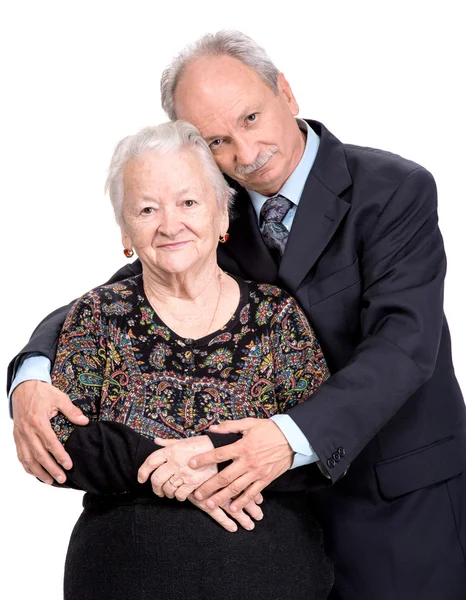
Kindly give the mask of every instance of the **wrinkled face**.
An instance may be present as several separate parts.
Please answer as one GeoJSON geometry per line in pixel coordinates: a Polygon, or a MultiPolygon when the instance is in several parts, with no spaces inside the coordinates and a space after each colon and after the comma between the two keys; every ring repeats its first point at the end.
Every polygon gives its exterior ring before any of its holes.
{"type": "Polygon", "coordinates": [[[124,172],[124,190],[122,240],[126,248],[134,248],[145,268],[160,275],[195,273],[209,260],[215,260],[218,237],[226,232],[228,227],[227,209],[220,210],[216,197],[215,190],[205,175],[205,168],[195,152],[189,149],[182,150],[165,155],[149,152],[142,157],[128,162],[124,172]]]}
{"type": "Polygon", "coordinates": [[[304,140],[294,118],[299,109],[288,83],[281,73],[278,78],[279,93],[275,94],[252,68],[229,56],[200,57],[190,62],[181,76],[175,92],[175,105],[178,118],[186,120],[195,125],[209,145],[220,169],[245,187],[266,195],[272,195],[278,192],[298,164],[304,150],[304,140]]]}

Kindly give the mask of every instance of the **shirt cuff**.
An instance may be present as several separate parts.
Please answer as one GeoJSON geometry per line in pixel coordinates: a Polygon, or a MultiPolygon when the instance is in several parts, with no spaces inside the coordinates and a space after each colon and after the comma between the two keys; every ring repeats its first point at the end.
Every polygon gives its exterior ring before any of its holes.
{"type": "Polygon", "coordinates": [[[16,387],[23,382],[31,380],[39,380],[47,383],[51,383],[51,379],[50,375],[51,369],[51,361],[45,356],[37,354],[31,354],[26,358],[24,359],[17,370],[9,391],[8,396],[10,403],[10,412],[12,411],[11,404],[12,395],[16,387]]]}
{"type": "Polygon", "coordinates": [[[295,454],[294,460],[290,468],[292,469],[319,461],[319,458],[312,448],[304,434],[291,417],[285,414],[271,416],[271,420],[274,421],[284,435],[295,454]]]}

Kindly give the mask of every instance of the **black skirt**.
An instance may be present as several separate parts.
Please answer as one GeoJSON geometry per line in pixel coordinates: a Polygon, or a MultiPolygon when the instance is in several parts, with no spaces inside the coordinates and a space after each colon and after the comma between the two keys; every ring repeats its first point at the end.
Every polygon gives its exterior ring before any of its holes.
{"type": "Polygon", "coordinates": [[[189,503],[157,498],[120,498],[116,501],[86,494],[84,502],[85,508],[73,530],[65,564],[64,600],[232,600],[244,597],[253,600],[323,600],[327,598],[333,583],[333,569],[324,552],[320,527],[310,514],[305,494],[265,494],[263,506],[264,520],[257,522],[254,531],[239,530],[234,533],[225,531],[207,515],[189,503]]]}

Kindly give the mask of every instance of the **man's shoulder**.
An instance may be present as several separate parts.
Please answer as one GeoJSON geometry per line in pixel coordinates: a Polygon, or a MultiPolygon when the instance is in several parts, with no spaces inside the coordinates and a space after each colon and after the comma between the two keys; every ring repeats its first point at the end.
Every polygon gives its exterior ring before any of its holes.
{"type": "MultiPolygon", "coordinates": [[[[394,153],[374,148],[345,144],[345,150],[347,165],[353,184],[352,202],[354,206],[376,205],[381,209],[395,198],[399,198],[400,209],[406,209],[408,203],[414,205],[424,203],[427,198],[435,208],[437,200],[437,190],[434,177],[428,170],[419,164],[394,153]]],[[[396,208],[396,201],[392,206],[396,208]]]]}
{"type": "Polygon", "coordinates": [[[357,176],[363,174],[367,177],[378,179],[385,179],[389,182],[393,183],[402,181],[417,171],[426,171],[426,169],[419,164],[398,154],[389,151],[376,148],[361,146],[353,144],[343,144],[349,170],[351,174],[357,176]]]}
{"type": "MultiPolygon", "coordinates": [[[[309,121],[320,136],[321,140],[319,151],[321,155],[321,159],[326,165],[329,161],[333,163],[335,169],[339,166],[347,170],[354,184],[362,184],[365,188],[382,185],[388,192],[391,188],[396,187],[412,174],[418,171],[428,173],[424,167],[414,161],[388,150],[343,142],[336,137],[321,123],[314,121],[309,121]]],[[[325,171],[332,173],[331,169],[325,171]]],[[[332,175],[335,176],[335,170],[332,175]]]]}

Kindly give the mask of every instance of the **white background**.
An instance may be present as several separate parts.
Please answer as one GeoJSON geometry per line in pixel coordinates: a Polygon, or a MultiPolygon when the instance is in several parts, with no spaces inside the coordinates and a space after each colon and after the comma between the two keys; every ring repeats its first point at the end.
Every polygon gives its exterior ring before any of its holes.
{"type": "MultiPolygon", "coordinates": [[[[108,200],[102,195],[106,171],[114,147],[121,137],[166,119],[160,107],[158,84],[161,71],[181,48],[204,33],[224,28],[239,28],[263,45],[291,83],[303,116],[323,121],[342,141],[390,150],[420,163],[433,172],[439,187],[439,216],[449,259],[445,305],[453,336],[454,361],[459,381],[466,390],[466,324],[463,304],[465,239],[463,219],[465,214],[464,174],[466,123],[464,19],[460,18],[460,1],[343,2],[203,1],[189,2],[98,1],[11,1],[0,8],[1,95],[0,99],[1,251],[4,262],[1,299],[2,330],[0,385],[4,388],[7,361],[24,346],[34,326],[50,311],[104,281],[125,262],[108,200]]],[[[24,473],[16,458],[5,398],[0,427],[3,462],[0,541],[2,557],[1,598],[35,598],[52,600],[61,598],[63,562],[71,529],[80,512],[81,492],[51,489],[24,473]]]]}

